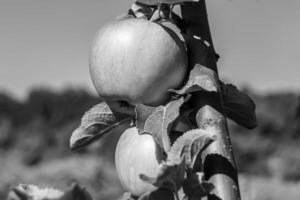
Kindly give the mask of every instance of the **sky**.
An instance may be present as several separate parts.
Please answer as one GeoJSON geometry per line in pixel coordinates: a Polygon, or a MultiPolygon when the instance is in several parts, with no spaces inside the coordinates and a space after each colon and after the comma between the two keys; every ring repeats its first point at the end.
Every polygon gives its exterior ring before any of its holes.
{"type": "MultiPolygon", "coordinates": [[[[133,1],[128,0],[0,0],[0,91],[4,91],[23,99],[31,88],[47,87],[60,90],[67,87],[84,88],[94,92],[88,69],[88,53],[91,42],[97,30],[106,23],[112,20],[117,16],[127,11],[133,1]]],[[[219,73],[221,78],[240,87],[248,86],[260,92],[291,90],[300,92],[300,0],[207,0],[208,13],[215,49],[221,57],[218,63],[219,73]]]]}

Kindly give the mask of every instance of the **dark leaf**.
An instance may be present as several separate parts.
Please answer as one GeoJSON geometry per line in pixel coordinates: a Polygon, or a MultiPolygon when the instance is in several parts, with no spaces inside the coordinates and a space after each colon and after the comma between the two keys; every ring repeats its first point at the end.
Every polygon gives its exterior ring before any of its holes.
{"type": "Polygon", "coordinates": [[[184,179],[185,169],[185,162],[183,158],[180,162],[176,163],[163,163],[157,176],[158,177],[149,177],[143,174],[139,175],[142,180],[147,182],[159,188],[166,188],[170,190],[175,192],[179,190],[182,183],[184,179]]]}
{"type": "Polygon", "coordinates": [[[182,95],[200,91],[213,92],[218,92],[218,83],[214,80],[218,80],[217,78],[217,74],[212,70],[206,67],[196,64],[192,70],[190,71],[189,78],[187,82],[184,87],[178,90],[170,89],[168,91],[173,92],[179,95],[182,95]]]}
{"type": "Polygon", "coordinates": [[[175,121],[174,124],[171,129],[172,129],[172,131],[182,132],[183,133],[194,128],[197,128],[190,122],[189,118],[190,114],[194,111],[194,108],[190,109],[188,109],[183,112],[175,121]]]}
{"type": "Polygon", "coordinates": [[[125,192],[120,199],[117,200],[136,200],[136,198],[134,198],[130,192],[125,192]]]}
{"type": "Polygon", "coordinates": [[[194,111],[194,107],[193,109],[191,109],[184,108],[180,110],[183,111],[180,115],[174,122],[171,128],[170,129],[169,138],[170,136],[171,145],[173,145],[176,140],[186,132],[193,129],[197,128],[197,126],[193,125],[190,120],[190,114],[194,111]]]}
{"type": "Polygon", "coordinates": [[[191,168],[193,168],[194,163],[198,154],[202,152],[208,145],[214,141],[216,136],[204,130],[200,129],[195,129],[186,132],[176,140],[174,144],[173,144],[169,153],[168,154],[167,161],[172,163],[172,162],[176,163],[183,158],[184,158],[185,162],[185,164],[191,168]]]}
{"type": "Polygon", "coordinates": [[[10,189],[12,190],[8,193],[7,200],[30,200],[30,196],[24,191],[16,187],[17,188],[10,189]]]}
{"type": "Polygon", "coordinates": [[[180,4],[186,2],[197,2],[200,0],[138,0],[136,1],[147,5],[151,5],[166,4],[180,4]]]}
{"type": "Polygon", "coordinates": [[[138,200],[175,200],[174,195],[174,194],[171,190],[164,188],[159,188],[153,191],[148,192],[142,195],[138,200]]]}
{"type": "Polygon", "coordinates": [[[78,184],[74,184],[66,191],[65,192],[62,197],[61,197],[57,200],[92,200],[92,198],[88,191],[84,188],[78,185],[78,184]]]}
{"type": "Polygon", "coordinates": [[[197,172],[199,173],[193,173],[188,175],[183,184],[183,190],[186,195],[187,195],[189,200],[191,199],[196,200],[206,196],[214,189],[214,185],[211,183],[204,180],[204,175],[205,174],[197,172]]]}
{"type": "Polygon", "coordinates": [[[251,129],[256,127],[257,125],[255,110],[256,107],[254,101],[246,94],[238,90],[234,85],[221,83],[223,99],[224,101],[224,107],[226,115],[237,123],[247,128],[251,129]]]}
{"type": "Polygon", "coordinates": [[[129,13],[133,15],[137,18],[146,19],[150,19],[152,16],[154,12],[154,9],[153,8],[142,3],[137,1],[136,3],[133,3],[130,9],[129,13]]]}
{"type": "Polygon", "coordinates": [[[121,124],[126,123],[130,124],[131,117],[124,114],[120,114],[113,112],[105,102],[100,103],[94,106],[83,115],[80,126],[76,129],[73,132],[70,139],[70,146],[71,150],[76,149],[83,147],[100,138],[114,128],[121,124]]]}
{"type": "Polygon", "coordinates": [[[152,135],[161,148],[163,148],[165,152],[169,151],[171,145],[169,135],[168,136],[170,126],[174,120],[178,117],[180,113],[179,113],[181,105],[185,102],[183,97],[181,98],[170,102],[165,106],[161,106],[157,107],[153,113],[149,115],[149,116],[146,120],[144,126],[144,132],[146,132],[152,135]]]}
{"type": "Polygon", "coordinates": [[[137,104],[135,108],[136,118],[136,126],[140,134],[144,133],[145,132],[144,129],[146,121],[151,114],[155,111],[156,107],[147,106],[142,104],[137,104]]]}

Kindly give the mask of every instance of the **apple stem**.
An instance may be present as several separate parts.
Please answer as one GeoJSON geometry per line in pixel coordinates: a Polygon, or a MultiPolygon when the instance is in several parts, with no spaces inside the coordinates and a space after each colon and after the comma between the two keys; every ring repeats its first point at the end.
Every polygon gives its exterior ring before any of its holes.
{"type": "Polygon", "coordinates": [[[217,59],[218,59],[214,50],[207,14],[205,0],[201,0],[198,2],[187,2],[181,5],[182,18],[186,21],[186,32],[187,36],[186,41],[188,49],[190,68],[198,64],[199,64],[212,70],[217,74],[210,80],[218,85],[219,93],[221,95],[212,95],[200,93],[193,94],[193,101],[198,107],[200,104],[200,108],[196,114],[196,120],[198,127],[215,133],[218,136],[216,141],[207,147],[202,154],[200,159],[197,158],[198,166],[202,165],[204,171],[205,179],[214,184],[215,188],[208,197],[209,200],[214,200],[218,199],[227,200],[237,200],[241,198],[239,188],[237,170],[234,158],[226,119],[224,114],[223,101],[220,90],[221,90],[219,82],[217,66],[217,59]],[[199,45],[199,43],[195,43],[193,37],[194,35],[201,36],[202,40],[207,42],[211,45],[199,45]]]}

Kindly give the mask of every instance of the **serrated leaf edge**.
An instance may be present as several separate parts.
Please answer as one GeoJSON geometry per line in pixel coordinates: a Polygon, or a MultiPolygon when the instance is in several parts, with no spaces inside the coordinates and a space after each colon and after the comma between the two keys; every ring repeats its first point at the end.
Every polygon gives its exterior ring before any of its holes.
{"type": "MultiPolygon", "coordinates": [[[[191,139],[194,141],[186,141],[188,140],[187,136],[193,132],[196,131],[200,131],[203,133],[207,134],[207,137],[209,137],[213,140],[206,145],[208,145],[215,140],[216,140],[216,134],[214,134],[205,130],[201,129],[193,129],[186,132],[181,136],[177,138],[177,139],[173,144],[169,152],[168,151],[167,162],[177,162],[176,160],[180,159],[183,155],[171,155],[175,153],[181,153],[182,153],[183,149],[186,145],[188,143],[192,143],[188,145],[191,146],[193,142],[203,136],[204,136],[203,134],[199,134],[199,136],[195,136],[195,138],[191,139]],[[177,151],[176,149],[180,149],[180,151],[178,152],[177,151]]],[[[189,165],[193,163],[194,159],[193,158],[189,161],[186,160],[186,162],[192,162],[190,163],[185,163],[189,165]]],[[[199,153],[201,152],[197,152],[197,154],[199,153]]]]}

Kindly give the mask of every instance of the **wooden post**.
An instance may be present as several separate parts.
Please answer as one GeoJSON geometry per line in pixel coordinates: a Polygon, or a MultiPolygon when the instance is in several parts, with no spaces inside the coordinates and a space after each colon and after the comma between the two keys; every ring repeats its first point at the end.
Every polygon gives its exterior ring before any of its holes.
{"type": "MultiPolygon", "coordinates": [[[[240,193],[238,183],[237,171],[235,161],[233,155],[232,147],[228,130],[226,119],[224,115],[222,96],[208,93],[201,93],[197,94],[193,94],[194,98],[191,104],[194,106],[200,107],[199,111],[195,114],[198,127],[214,132],[218,135],[217,141],[214,142],[209,146],[198,160],[202,165],[204,169],[205,178],[213,183],[215,186],[214,193],[207,198],[210,200],[220,199],[225,200],[236,200],[240,199],[240,193]]],[[[190,66],[194,66],[198,64],[206,67],[216,75],[211,77],[211,81],[217,84],[220,91],[220,87],[217,69],[217,57],[215,53],[209,26],[206,7],[205,0],[201,0],[198,2],[192,2],[184,3],[181,7],[182,16],[187,22],[186,32],[187,34],[187,45],[189,53],[189,61],[190,66]],[[194,42],[193,37],[198,39],[199,42],[194,42]]]]}

